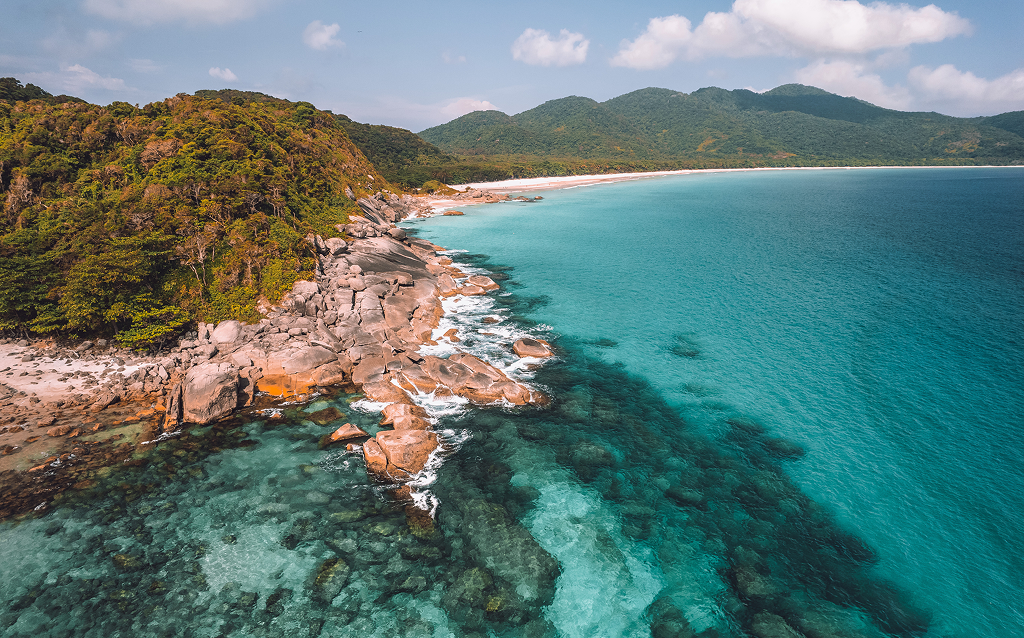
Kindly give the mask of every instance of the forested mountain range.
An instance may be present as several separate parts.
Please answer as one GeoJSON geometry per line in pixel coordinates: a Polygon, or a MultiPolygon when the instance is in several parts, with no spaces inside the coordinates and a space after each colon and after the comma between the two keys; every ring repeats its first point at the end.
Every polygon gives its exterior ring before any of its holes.
{"type": "Polygon", "coordinates": [[[421,132],[419,136],[447,152],[464,156],[635,161],[651,164],[677,162],[691,166],[885,164],[1007,164],[1024,162],[1024,111],[988,117],[960,118],[933,113],[908,113],[882,108],[854,98],[843,97],[812,87],[791,83],[760,94],[747,90],[701,89],[688,94],[661,88],[646,88],[602,102],[574,96],[551,101],[514,116],[495,111],[478,111],[421,132]]]}

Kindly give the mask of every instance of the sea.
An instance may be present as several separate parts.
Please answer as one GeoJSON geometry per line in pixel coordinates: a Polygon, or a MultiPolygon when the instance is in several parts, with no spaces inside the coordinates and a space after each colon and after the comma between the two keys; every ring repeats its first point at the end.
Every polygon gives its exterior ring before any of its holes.
{"type": "Polygon", "coordinates": [[[485,297],[450,297],[430,355],[470,351],[551,398],[544,407],[474,406],[449,398],[418,394],[444,444],[415,484],[415,505],[367,479],[360,453],[318,446],[321,437],[346,420],[376,433],[380,407],[359,395],[330,394],[186,431],[149,445],[137,462],[99,472],[92,487],[67,492],[29,516],[0,523],[0,636],[266,636],[639,638],[1015,637],[1024,631],[1024,168],[877,169],[704,172],[530,193],[543,199],[459,208],[466,214],[407,221],[408,232],[445,247],[457,268],[493,277],[501,289],[485,297]],[[523,337],[547,340],[557,353],[550,359],[518,359],[508,346],[523,337]],[[345,420],[320,425],[313,417],[332,406],[345,420]],[[456,327],[459,343],[439,337],[456,327]]]}

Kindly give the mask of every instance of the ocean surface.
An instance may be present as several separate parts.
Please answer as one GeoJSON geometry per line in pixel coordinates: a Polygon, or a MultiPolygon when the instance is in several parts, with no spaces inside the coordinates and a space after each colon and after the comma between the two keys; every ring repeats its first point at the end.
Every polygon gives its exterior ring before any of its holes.
{"type": "MultiPolygon", "coordinates": [[[[139,464],[102,473],[94,488],[68,493],[38,516],[0,524],[0,636],[432,636],[629,637],[1024,636],[1024,169],[938,168],[704,173],[544,192],[542,201],[467,207],[463,217],[437,217],[405,224],[421,237],[453,249],[449,255],[466,273],[489,273],[503,288],[487,298],[450,298],[438,334],[456,327],[463,347],[552,396],[547,408],[474,407],[425,395],[415,398],[428,409],[446,445],[419,483],[420,503],[436,509],[427,521],[366,478],[361,455],[317,447],[318,439],[340,423],[319,425],[306,417],[330,405],[373,433],[380,408],[356,395],[321,396],[306,404],[282,406],[283,418],[256,412],[155,443],[139,464]],[[521,335],[548,339],[559,352],[554,361],[520,361],[506,346],[521,335]]],[[[445,356],[455,349],[444,341],[423,351],[445,356]]]]}

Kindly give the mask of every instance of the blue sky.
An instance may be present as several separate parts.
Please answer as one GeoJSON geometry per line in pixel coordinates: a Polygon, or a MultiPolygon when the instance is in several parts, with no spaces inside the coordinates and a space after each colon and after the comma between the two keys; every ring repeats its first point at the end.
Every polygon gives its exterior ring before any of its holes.
{"type": "Polygon", "coordinates": [[[0,74],[102,104],[118,100],[141,104],[204,88],[239,88],[309,102],[364,122],[389,124],[418,131],[480,108],[495,108],[513,114],[570,94],[602,100],[653,85],[688,92],[707,86],[763,90],[795,81],[892,108],[970,116],[1024,109],[1024,0],[939,0],[934,5],[826,0],[567,1],[477,2],[334,2],[315,0],[0,0],[0,74]]]}

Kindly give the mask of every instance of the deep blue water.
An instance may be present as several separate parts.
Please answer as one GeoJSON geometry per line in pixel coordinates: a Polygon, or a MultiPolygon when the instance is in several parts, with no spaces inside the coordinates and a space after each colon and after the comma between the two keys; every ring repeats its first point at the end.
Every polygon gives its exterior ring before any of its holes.
{"type": "Polygon", "coordinates": [[[564,342],[649,382],[661,397],[717,439],[725,436],[728,415],[743,414],[807,449],[807,456],[785,466],[802,490],[879,555],[871,573],[894,582],[933,617],[929,636],[1024,635],[1024,540],[1024,431],[1024,173],[1018,169],[871,170],[701,174],[546,192],[543,202],[470,208],[465,217],[436,218],[417,225],[430,241],[487,255],[491,262],[514,266],[515,294],[544,298],[528,318],[551,326],[564,342]]]}
{"type": "MultiPolygon", "coordinates": [[[[482,408],[421,396],[446,447],[422,483],[438,509],[431,526],[367,479],[360,454],[317,447],[319,438],[347,420],[376,433],[379,407],[347,394],[284,407],[283,420],[255,412],[153,444],[136,465],[96,473],[97,487],[68,493],[40,515],[0,524],[0,636],[273,636],[614,638],[1011,636],[1024,635],[1024,462],[1024,383],[1024,172],[1018,169],[867,170],[710,173],[547,192],[542,202],[468,207],[464,217],[439,217],[410,224],[421,236],[456,250],[451,256],[467,272],[490,272],[503,288],[487,298],[449,299],[438,335],[455,326],[465,348],[550,393],[552,405],[538,409],[482,408]],[[527,334],[554,341],[559,357],[528,370],[507,350],[510,341],[527,334]],[[318,426],[307,415],[333,405],[345,416],[318,426]]],[[[426,349],[443,357],[451,344],[426,349]]]]}

